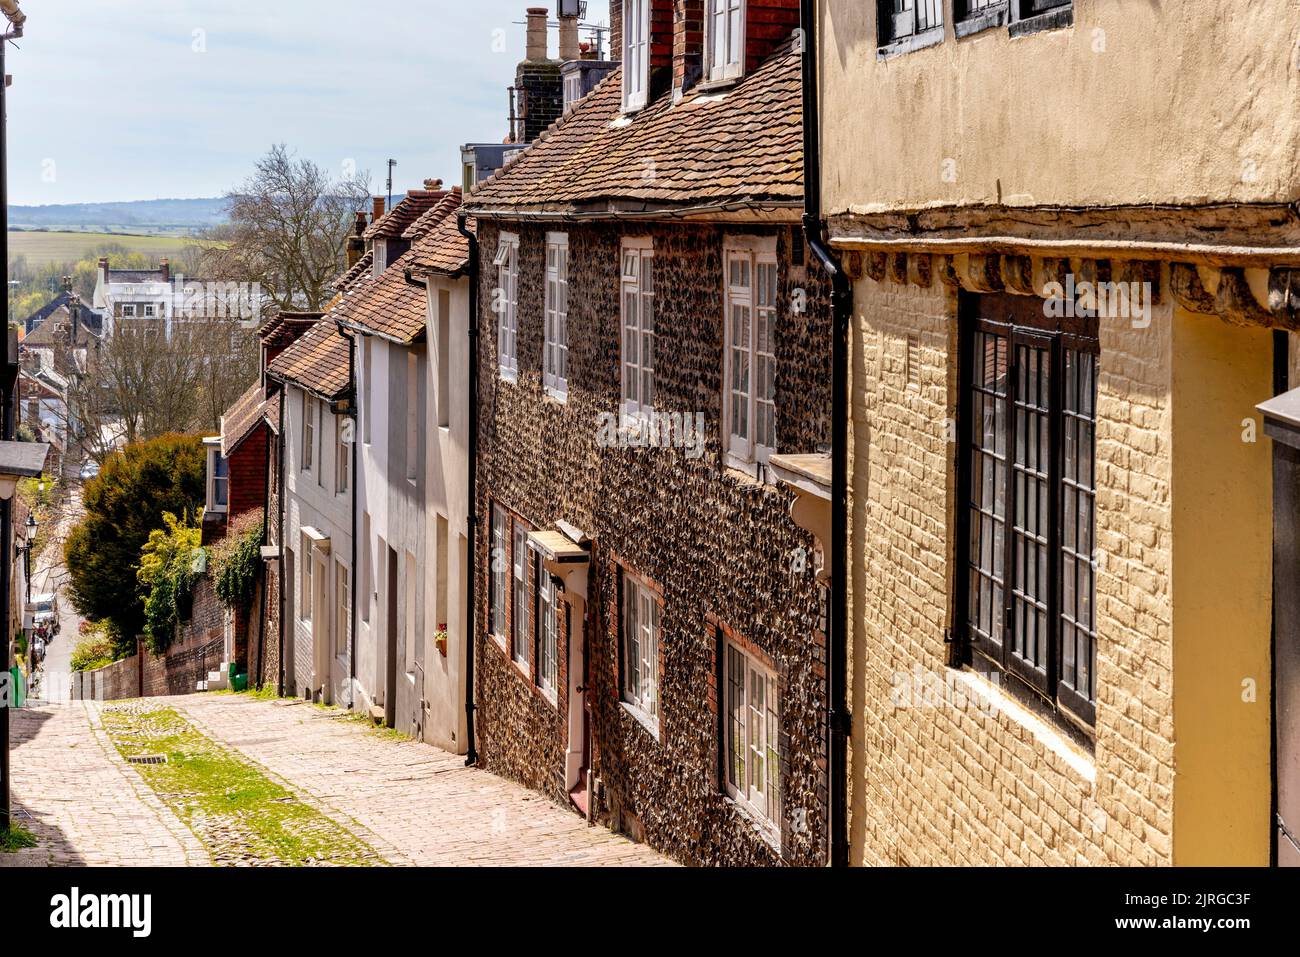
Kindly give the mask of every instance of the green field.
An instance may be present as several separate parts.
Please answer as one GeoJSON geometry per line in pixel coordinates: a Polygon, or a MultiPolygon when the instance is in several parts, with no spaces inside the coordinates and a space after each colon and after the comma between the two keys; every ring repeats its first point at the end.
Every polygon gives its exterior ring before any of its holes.
{"type": "Polygon", "coordinates": [[[80,260],[104,244],[118,244],[133,252],[140,252],[154,258],[179,255],[183,249],[195,241],[182,237],[164,237],[109,233],[75,232],[11,231],[9,235],[10,257],[24,256],[29,264],[34,267],[53,262],[70,262],[80,260]]]}

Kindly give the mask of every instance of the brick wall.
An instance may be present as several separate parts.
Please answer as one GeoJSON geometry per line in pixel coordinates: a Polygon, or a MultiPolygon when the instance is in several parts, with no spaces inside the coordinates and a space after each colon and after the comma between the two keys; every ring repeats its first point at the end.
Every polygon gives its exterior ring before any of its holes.
{"type": "Polygon", "coordinates": [[[518,65],[515,83],[519,98],[518,109],[522,116],[524,142],[531,143],[563,114],[563,90],[561,72],[561,64],[557,61],[526,61],[518,65]]]}
{"type": "Polygon", "coordinates": [[[850,540],[851,710],[854,718],[850,780],[852,858],[856,864],[1168,864],[1171,859],[1172,736],[1169,532],[1170,349],[1166,338],[1109,319],[1101,324],[1097,431],[1097,542],[1104,559],[1097,577],[1098,693],[1095,749],[1078,745],[1055,722],[1004,697],[996,711],[971,705],[900,706],[892,691],[902,675],[951,679],[973,698],[988,691],[988,684],[967,669],[951,669],[945,635],[957,612],[953,594],[955,454],[947,435],[956,410],[956,295],[937,281],[928,289],[863,280],[857,284],[850,364],[852,386],[850,540]],[[908,351],[921,367],[907,380],[908,351]]]}
{"type": "Polygon", "coordinates": [[[746,41],[745,58],[747,71],[754,70],[777,49],[785,43],[800,26],[799,0],[746,0],[746,41]]]}
{"type": "MultiPolygon", "coordinates": [[[[587,614],[594,769],[601,778],[618,823],[683,861],[744,865],[776,862],[778,854],[722,791],[718,776],[720,733],[712,700],[719,621],[761,649],[780,674],[784,801],[798,825],[785,821],[780,858],[805,865],[823,862],[825,836],[824,727],[824,644],[816,635],[818,601],[812,574],[792,575],[791,556],[814,542],[789,519],[790,496],[720,468],[722,399],[722,228],[711,226],[637,226],[626,235],[651,236],[655,244],[657,409],[704,414],[705,453],[690,461],[681,449],[599,448],[596,417],[618,410],[620,383],[619,226],[571,228],[568,402],[545,399],[541,383],[544,228],[511,224],[520,237],[518,384],[504,384],[497,375],[495,316],[490,310],[495,271],[483,271],[481,331],[478,621],[486,636],[490,598],[489,560],[491,503],[495,500],[539,529],[564,518],[594,537],[587,614]],[[663,587],[660,736],[654,739],[620,702],[618,564],[663,587]]],[[[819,273],[791,264],[792,228],[743,227],[730,232],[777,234],[779,264],[778,319],[775,337],[778,441],[782,450],[810,451],[829,441],[829,326],[819,273]],[[807,289],[809,308],[802,316],[790,311],[792,289],[807,289]]],[[[483,637],[477,652],[479,750],[484,764],[562,801],[567,708],[546,703],[492,639],[483,637]]],[[[479,225],[485,263],[495,254],[497,228],[486,220],[479,225]]],[[[581,640],[580,622],[570,615],[571,641],[581,640]]]]}
{"type": "Polygon", "coordinates": [[[260,424],[230,456],[229,467],[229,518],[233,519],[247,511],[260,511],[265,507],[267,472],[267,442],[268,430],[265,424],[260,424]]]}

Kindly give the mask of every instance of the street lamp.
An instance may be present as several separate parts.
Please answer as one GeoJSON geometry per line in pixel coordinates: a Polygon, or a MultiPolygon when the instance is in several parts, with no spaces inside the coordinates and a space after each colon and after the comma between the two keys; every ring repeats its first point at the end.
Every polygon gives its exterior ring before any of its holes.
{"type": "Polygon", "coordinates": [[[29,604],[31,600],[32,566],[31,553],[38,525],[34,511],[29,512],[25,525],[27,534],[25,540],[25,566],[26,600],[29,604]]]}

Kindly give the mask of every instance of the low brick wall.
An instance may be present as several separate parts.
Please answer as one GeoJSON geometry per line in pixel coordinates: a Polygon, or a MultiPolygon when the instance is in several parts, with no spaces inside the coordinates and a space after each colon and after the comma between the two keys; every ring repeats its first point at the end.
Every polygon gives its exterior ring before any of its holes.
{"type": "Polygon", "coordinates": [[[108,700],[196,693],[199,682],[206,679],[209,672],[218,670],[223,659],[225,611],[216,598],[209,580],[204,577],[196,587],[191,619],[183,626],[176,642],[161,656],[154,656],[138,646],[137,654],[97,670],[73,675],[71,696],[75,699],[108,700]]]}

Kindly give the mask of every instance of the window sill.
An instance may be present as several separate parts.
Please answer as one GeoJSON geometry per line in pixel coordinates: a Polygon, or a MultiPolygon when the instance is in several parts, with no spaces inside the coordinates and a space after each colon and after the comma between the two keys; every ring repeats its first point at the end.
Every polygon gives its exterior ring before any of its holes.
{"type": "Polygon", "coordinates": [[[544,389],[544,398],[560,405],[567,404],[567,391],[562,391],[548,385],[544,389]]]}
{"type": "Polygon", "coordinates": [[[499,369],[499,377],[500,381],[508,383],[512,385],[517,385],[517,373],[502,369],[499,369]]]}
{"type": "Polygon", "coordinates": [[[945,37],[944,27],[938,26],[908,37],[901,38],[879,47],[877,53],[877,60],[886,60],[942,43],[945,37]]]}
{"type": "Polygon", "coordinates": [[[996,717],[1001,716],[1030,732],[1038,743],[1059,757],[1081,778],[1089,784],[1096,783],[1096,766],[1095,755],[1090,753],[1067,732],[1052,721],[1038,714],[1012,692],[1003,687],[1000,680],[996,683],[969,665],[951,673],[955,682],[963,687],[972,702],[986,702],[985,706],[975,705],[981,712],[996,717]]]}
{"type": "Polygon", "coordinates": [[[701,94],[716,94],[729,91],[739,85],[744,78],[743,74],[738,76],[707,80],[702,80],[693,87],[693,92],[701,94]]]}
{"type": "Polygon", "coordinates": [[[1073,25],[1073,5],[1060,9],[1039,14],[1031,18],[1018,21],[1010,24],[1009,31],[1011,37],[1021,37],[1049,30],[1065,28],[1073,25]]]}
{"type": "Polygon", "coordinates": [[[781,845],[778,826],[774,823],[763,818],[743,802],[728,792],[723,793],[724,802],[777,854],[779,859],[781,855],[781,845]]]}
{"type": "Polygon", "coordinates": [[[987,30],[1000,27],[1006,25],[1009,20],[1009,11],[1005,6],[999,9],[984,12],[955,23],[954,28],[955,37],[959,40],[987,30]]]}
{"type": "Polygon", "coordinates": [[[651,716],[640,708],[626,701],[620,701],[620,707],[628,714],[646,731],[653,737],[656,742],[660,742],[660,729],[657,717],[651,716]]]}

